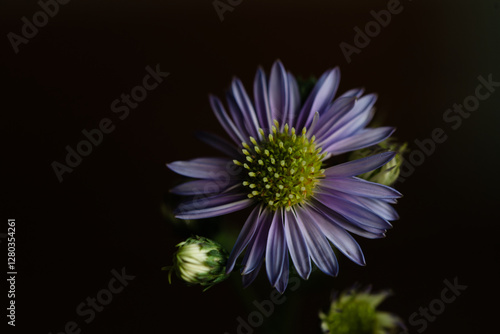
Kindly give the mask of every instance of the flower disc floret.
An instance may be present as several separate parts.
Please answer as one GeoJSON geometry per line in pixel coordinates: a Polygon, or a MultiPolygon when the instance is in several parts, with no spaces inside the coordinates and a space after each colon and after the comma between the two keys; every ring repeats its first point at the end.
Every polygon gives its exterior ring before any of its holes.
{"type": "Polygon", "coordinates": [[[322,161],[325,157],[326,153],[321,154],[321,148],[317,148],[315,144],[315,137],[307,138],[307,129],[303,128],[301,135],[297,135],[295,130],[286,124],[280,132],[279,122],[275,121],[271,132],[266,136],[263,130],[259,129],[262,139],[259,143],[255,138],[250,137],[251,145],[244,142],[242,151],[246,157],[244,161],[234,161],[235,163],[244,167],[246,171],[243,184],[249,191],[248,197],[260,200],[273,210],[283,207],[289,210],[292,206],[302,203],[312,195],[314,189],[320,178],[324,177],[324,172],[322,168],[322,161]]]}

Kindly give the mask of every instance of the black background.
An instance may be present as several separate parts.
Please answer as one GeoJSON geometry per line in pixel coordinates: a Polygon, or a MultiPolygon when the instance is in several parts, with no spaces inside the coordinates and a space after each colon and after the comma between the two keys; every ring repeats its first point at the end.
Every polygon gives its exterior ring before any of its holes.
{"type": "MultiPolygon", "coordinates": [[[[7,217],[17,219],[17,332],[60,333],[68,321],[76,321],[83,333],[169,333],[181,330],[190,333],[236,333],[237,317],[249,315],[240,300],[242,286],[236,278],[203,293],[197,288],[183,286],[177,279],[169,286],[166,273],[158,269],[169,264],[176,244],[185,238],[162,214],[163,197],[180,178],[166,168],[164,163],[218,153],[194,139],[193,132],[203,130],[224,134],[209,107],[207,96],[211,92],[221,97],[235,74],[250,90],[256,68],[261,64],[268,73],[274,60],[281,59],[287,69],[300,76],[318,75],[337,64],[342,72],[341,91],[360,86],[380,95],[376,107],[388,125],[397,126],[396,136],[418,150],[413,140],[429,138],[433,128],[442,128],[448,137],[405,182],[396,186],[405,196],[396,207],[402,217],[384,240],[359,240],[369,264],[361,269],[343,258],[338,279],[315,274],[298,292],[287,291],[289,302],[299,305],[293,315],[277,310],[272,318],[280,317],[296,333],[319,333],[318,310],[327,308],[331,290],[349,288],[354,282],[371,283],[376,290],[390,288],[395,293],[383,306],[405,319],[440,296],[445,278],[469,286],[427,329],[426,333],[485,332],[492,322],[497,290],[498,241],[494,238],[499,216],[491,208],[499,201],[494,192],[498,178],[498,136],[500,93],[498,89],[456,130],[442,120],[444,111],[474,93],[480,75],[500,81],[500,1],[402,1],[403,10],[348,64],[338,45],[343,41],[353,45],[354,29],[374,20],[369,11],[385,9],[388,1],[312,1],[304,2],[244,0],[220,21],[211,1],[69,1],[16,55],[7,37],[8,32],[21,33],[23,15],[30,19],[41,7],[34,1],[3,1],[0,10],[3,39],[2,50],[2,133],[5,138],[2,234],[6,232],[7,217]],[[103,118],[110,118],[116,127],[60,184],[51,166],[54,160],[64,163],[67,145],[74,147],[84,138],[81,131],[96,128],[103,118]],[[88,325],[75,311],[77,305],[106,287],[112,276],[111,270],[124,268],[136,278],[88,325]],[[147,66],[171,73],[124,121],[110,110],[111,102],[141,83],[147,66]]],[[[247,291],[249,300],[262,300],[272,292],[263,273],[255,287],[247,291]]],[[[226,217],[224,225],[239,230],[248,211],[226,217]]],[[[269,319],[254,333],[267,333],[269,319]]],[[[409,326],[414,334],[419,327],[409,326]]]]}

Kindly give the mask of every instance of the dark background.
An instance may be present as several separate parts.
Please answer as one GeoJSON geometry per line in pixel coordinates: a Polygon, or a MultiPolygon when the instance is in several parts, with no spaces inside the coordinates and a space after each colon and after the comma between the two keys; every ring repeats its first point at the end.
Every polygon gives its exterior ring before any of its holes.
{"type": "MultiPolygon", "coordinates": [[[[485,332],[492,324],[498,285],[498,240],[498,214],[491,209],[499,202],[494,190],[498,182],[498,137],[500,90],[493,94],[455,131],[441,119],[445,110],[474,93],[480,75],[500,81],[500,1],[402,1],[403,10],[348,64],[339,47],[340,42],[353,43],[355,25],[361,28],[373,19],[369,11],[385,9],[388,1],[282,1],[244,0],[220,21],[211,1],[72,1],[59,7],[59,13],[15,54],[6,35],[10,32],[21,34],[22,16],[31,18],[40,8],[36,1],[3,1],[0,10],[2,34],[2,133],[5,137],[2,234],[6,232],[6,218],[17,219],[17,318],[15,332],[60,333],[68,321],[76,321],[82,333],[168,333],[182,331],[190,333],[236,333],[238,315],[245,319],[254,308],[246,309],[240,299],[243,293],[249,301],[266,299],[272,291],[263,273],[253,287],[243,291],[238,279],[230,280],[202,294],[199,288],[185,286],[176,278],[171,286],[160,267],[170,264],[175,245],[186,237],[185,231],[175,228],[162,212],[165,194],[180,178],[166,168],[164,163],[217,153],[196,140],[192,134],[199,129],[224,134],[208,106],[208,92],[221,96],[235,74],[251,89],[256,68],[261,64],[268,73],[274,60],[281,59],[287,69],[300,76],[318,75],[337,64],[343,73],[339,91],[361,86],[380,95],[376,106],[388,125],[397,126],[396,136],[415,149],[414,140],[429,138],[433,128],[443,128],[449,138],[404,182],[396,186],[405,196],[396,207],[402,217],[384,240],[359,240],[369,265],[361,268],[342,257],[339,278],[315,274],[296,291],[286,292],[287,301],[254,333],[271,333],[271,323],[283,324],[273,332],[319,333],[318,310],[327,308],[331,291],[347,288],[356,282],[373,285],[375,290],[390,289],[395,293],[381,308],[396,313],[408,323],[409,316],[440,296],[446,278],[469,287],[426,328],[426,333],[454,333],[485,332]],[[110,118],[116,127],[60,184],[51,166],[54,160],[64,163],[67,145],[74,148],[84,137],[80,131],[95,129],[103,118],[110,118]],[[141,83],[147,66],[171,73],[124,121],[110,110],[111,102],[141,83]],[[75,312],[76,306],[106,287],[112,276],[111,269],[122,270],[135,277],[89,325],[75,312]]],[[[239,230],[248,211],[226,217],[221,226],[239,230]]],[[[4,238],[1,259],[7,260],[4,238]]],[[[408,326],[412,334],[420,328],[408,326]]]]}

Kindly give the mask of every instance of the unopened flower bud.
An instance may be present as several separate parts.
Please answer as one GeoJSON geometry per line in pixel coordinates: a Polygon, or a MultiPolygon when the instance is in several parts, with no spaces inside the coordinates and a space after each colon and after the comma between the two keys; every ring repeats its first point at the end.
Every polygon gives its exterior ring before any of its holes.
{"type": "Polygon", "coordinates": [[[173,258],[173,266],[170,268],[169,279],[173,270],[179,278],[190,284],[203,286],[207,289],[216,284],[224,280],[228,277],[225,272],[228,253],[221,245],[214,241],[200,236],[191,237],[177,245],[178,249],[173,258]]]}

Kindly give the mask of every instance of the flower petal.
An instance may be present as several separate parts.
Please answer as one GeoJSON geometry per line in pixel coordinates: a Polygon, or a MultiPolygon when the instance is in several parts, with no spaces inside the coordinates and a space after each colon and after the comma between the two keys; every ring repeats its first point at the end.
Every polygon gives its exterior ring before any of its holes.
{"type": "Polygon", "coordinates": [[[339,141],[335,141],[330,144],[325,143],[324,151],[326,151],[335,154],[339,154],[360,149],[374,145],[384,140],[390,136],[396,130],[391,127],[378,127],[380,128],[369,129],[365,129],[352,136],[343,139],[339,141]]]}
{"type": "Polygon", "coordinates": [[[191,200],[180,204],[175,212],[176,218],[183,219],[195,219],[206,218],[223,215],[243,209],[253,204],[253,200],[247,198],[246,194],[234,194],[222,193],[214,196],[191,200]]]}
{"type": "Polygon", "coordinates": [[[391,221],[398,220],[399,216],[396,210],[388,203],[382,200],[363,198],[359,198],[363,205],[384,219],[391,221]]]}
{"type": "Polygon", "coordinates": [[[231,92],[226,92],[226,99],[232,119],[233,119],[234,124],[238,130],[243,136],[244,138],[248,138],[251,134],[247,128],[247,121],[231,92]]]}
{"type": "Polygon", "coordinates": [[[321,202],[314,200],[312,205],[334,223],[345,230],[363,237],[369,239],[376,239],[385,237],[385,229],[378,229],[358,224],[354,224],[338,213],[325,206],[321,202]]]}
{"type": "Polygon", "coordinates": [[[230,160],[226,158],[199,158],[186,161],[177,161],[167,164],[167,167],[178,174],[194,178],[209,179],[221,179],[228,180],[235,177],[235,175],[231,175],[228,168],[234,163],[230,160]]]}
{"type": "Polygon", "coordinates": [[[325,72],[320,78],[306,100],[300,112],[300,116],[296,124],[297,130],[301,130],[304,127],[309,127],[310,123],[312,120],[315,112],[319,112],[320,116],[322,114],[335,95],[340,81],[340,71],[338,67],[325,72]]]}
{"type": "Polygon", "coordinates": [[[306,240],[311,257],[321,271],[329,275],[334,276],[338,275],[338,263],[333,251],[325,236],[321,232],[313,221],[314,219],[309,213],[306,207],[299,207],[296,211],[298,219],[298,224],[306,240]]]}
{"type": "Polygon", "coordinates": [[[285,255],[287,249],[285,235],[283,225],[283,214],[281,209],[275,211],[274,215],[267,239],[266,254],[266,269],[269,280],[272,286],[275,286],[277,281],[280,277],[283,266],[285,255]]]}
{"type": "Polygon", "coordinates": [[[187,196],[191,195],[206,194],[210,194],[219,193],[241,182],[239,181],[234,181],[226,182],[211,180],[201,179],[203,180],[196,180],[183,183],[169,190],[174,194],[187,196]]]}
{"type": "Polygon", "coordinates": [[[243,85],[239,79],[235,78],[233,82],[231,87],[233,96],[236,102],[240,109],[246,124],[248,132],[255,138],[260,138],[260,133],[258,132],[259,126],[255,110],[251,101],[249,98],[243,85]]]}
{"type": "Polygon", "coordinates": [[[365,90],[363,89],[365,88],[355,88],[348,91],[347,91],[338,97],[338,98],[349,97],[356,97],[358,98],[362,96],[365,90]]]}
{"type": "Polygon", "coordinates": [[[336,196],[343,198],[353,203],[363,206],[377,215],[386,220],[391,221],[399,219],[399,216],[394,208],[387,202],[385,198],[380,199],[376,199],[368,198],[357,196],[353,196],[349,194],[340,192],[335,192],[336,196]]]}
{"type": "Polygon", "coordinates": [[[236,261],[239,256],[250,241],[254,235],[260,223],[259,218],[262,211],[262,204],[254,208],[247,219],[242,229],[239,234],[228,259],[226,267],[226,273],[230,273],[233,269],[236,261]]]}
{"type": "Polygon", "coordinates": [[[337,212],[355,224],[359,224],[381,229],[388,229],[393,226],[387,221],[383,219],[371,211],[360,205],[348,201],[340,197],[335,196],[333,191],[326,193],[316,193],[315,198],[329,208],[337,212]]]}
{"type": "Polygon", "coordinates": [[[243,260],[242,265],[241,274],[246,275],[255,270],[263,257],[264,257],[269,229],[272,221],[272,213],[268,210],[264,209],[259,217],[258,230],[256,231],[249,244],[243,260]]]}
{"type": "Polygon", "coordinates": [[[346,177],[359,175],[378,168],[384,165],[388,162],[393,159],[396,154],[395,152],[385,152],[363,158],[351,161],[341,164],[330,167],[325,170],[325,175],[328,177],[346,177]]]}
{"type": "Polygon", "coordinates": [[[289,275],[289,259],[288,252],[285,251],[285,257],[283,265],[283,270],[282,268],[281,274],[276,284],[276,288],[282,295],[286,289],[288,283],[289,275]]]}
{"type": "Polygon", "coordinates": [[[245,138],[241,132],[237,129],[236,125],[232,122],[224,108],[220,100],[216,97],[212,95],[209,95],[209,100],[213,111],[215,115],[219,122],[228,134],[238,146],[241,142],[245,141],[245,138]]]}
{"type": "Polygon", "coordinates": [[[226,140],[219,136],[211,133],[205,132],[200,131],[195,134],[197,138],[216,149],[225,154],[233,158],[235,158],[241,155],[241,152],[237,150],[235,146],[226,140]]]}
{"type": "Polygon", "coordinates": [[[260,127],[265,130],[270,131],[273,124],[273,118],[269,104],[268,90],[265,72],[260,68],[258,68],[254,81],[254,92],[255,106],[260,127]]]}
{"type": "Polygon", "coordinates": [[[322,145],[325,139],[327,139],[331,134],[332,130],[331,130],[335,123],[354,107],[356,99],[355,95],[350,97],[342,97],[338,98],[330,105],[325,113],[321,115],[321,123],[315,131],[315,135],[318,139],[318,145],[322,145]]]}
{"type": "Polygon", "coordinates": [[[294,76],[289,72],[287,73],[289,88],[289,109],[287,122],[290,127],[294,126],[297,120],[300,103],[300,95],[298,85],[296,81],[294,76]]]}
{"type": "Polygon", "coordinates": [[[359,178],[353,177],[347,178],[328,178],[320,180],[320,185],[324,187],[347,193],[353,195],[372,198],[399,198],[403,195],[396,190],[388,186],[383,185],[378,183],[370,182],[359,178]]]}
{"type": "Polygon", "coordinates": [[[377,94],[369,94],[356,101],[353,107],[341,117],[333,124],[322,138],[322,140],[327,147],[329,142],[330,143],[336,142],[353,135],[362,130],[369,122],[374,114],[373,106],[377,99],[377,94]]]}
{"type": "Polygon", "coordinates": [[[291,211],[285,211],[285,233],[287,241],[288,248],[292,259],[296,269],[300,276],[304,279],[308,279],[311,272],[311,264],[310,260],[309,253],[306,242],[299,227],[297,220],[298,220],[294,211],[290,210],[291,211]]]}
{"type": "Polygon", "coordinates": [[[353,237],[342,228],[337,225],[322,214],[312,208],[309,212],[314,219],[314,223],[318,226],[321,231],[334,245],[338,249],[346,256],[354,262],[360,265],[364,265],[366,264],[363,253],[359,245],[353,237]]]}
{"type": "Polygon", "coordinates": [[[356,118],[363,113],[372,109],[378,98],[377,94],[368,94],[356,100],[356,101],[352,109],[337,121],[331,132],[335,132],[342,128],[351,121],[356,118]]]}
{"type": "Polygon", "coordinates": [[[257,277],[261,267],[264,261],[264,256],[261,256],[259,261],[256,266],[254,270],[249,273],[245,275],[242,275],[242,282],[243,288],[247,288],[255,279],[257,277]]]}
{"type": "Polygon", "coordinates": [[[281,125],[287,119],[289,104],[289,87],[287,75],[285,69],[280,61],[276,61],[273,65],[271,71],[269,86],[269,92],[270,106],[273,119],[277,120],[281,125]]]}

